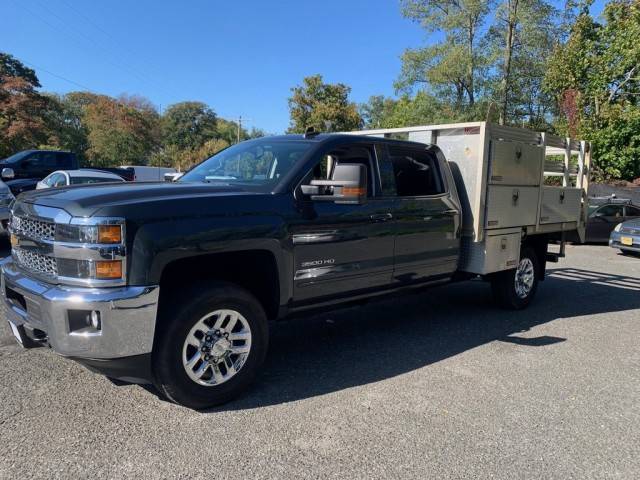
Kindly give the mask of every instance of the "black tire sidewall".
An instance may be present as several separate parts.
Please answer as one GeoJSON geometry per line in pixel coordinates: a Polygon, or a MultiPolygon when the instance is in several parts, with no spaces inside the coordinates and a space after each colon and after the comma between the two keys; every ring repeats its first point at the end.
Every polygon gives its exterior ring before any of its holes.
{"type": "Polygon", "coordinates": [[[235,397],[250,385],[264,360],[268,346],[268,324],[263,308],[253,296],[241,288],[226,284],[219,284],[199,291],[194,298],[187,294],[185,298],[191,298],[188,306],[180,311],[173,307],[167,313],[174,318],[165,318],[162,331],[154,350],[154,373],[156,386],[166,397],[175,402],[194,409],[203,409],[224,403],[235,397]],[[190,379],[184,369],[182,361],[182,353],[184,342],[189,332],[199,319],[207,314],[220,309],[235,310],[242,314],[249,324],[252,336],[251,350],[246,361],[238,373],[230,379],[217,386],[202,386],[190,379]]]}
{"type": "Polygon", "coordinates": [[[502,307],[517,310],[525,308],[531,303],[537,291],[541,269],[535,250],[530,247],[523,247],[521,251],[520,259],[529,258],[532,262],[534,270],[534,283],[528,295],[523,299],[517,294],[515,286],[517,269],[500,272],[492,281],[492,286],[496,300],[502,307]]]}

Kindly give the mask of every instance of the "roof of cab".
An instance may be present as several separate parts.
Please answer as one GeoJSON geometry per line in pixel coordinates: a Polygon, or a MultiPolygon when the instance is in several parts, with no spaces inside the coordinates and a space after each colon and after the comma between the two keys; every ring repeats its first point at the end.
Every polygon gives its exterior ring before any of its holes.
{"type": "Polygon", "coordinates": [[[378,137],[364,135],[344,133],[319,133],[309,137],[302,134],[290,134],[262,137],[253,140],[262,140],[267,139],[271,141],[289,141],[294,140],[319,144],[327,142],[348,143],[351,141],[364,141],[403,145],[411,145],[419,147],[424,147],[428,144],[407,140],[378,137]]]}

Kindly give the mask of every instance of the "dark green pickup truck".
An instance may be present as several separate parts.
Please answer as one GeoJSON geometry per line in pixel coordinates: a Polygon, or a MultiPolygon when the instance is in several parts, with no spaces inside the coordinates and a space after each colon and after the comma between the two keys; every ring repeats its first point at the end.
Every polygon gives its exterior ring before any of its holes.
{"type": "Polygon", "coordinates": [[[153,383],[166,398],[193,408],[202,408],[228,401],[249,385],[267,353],[269,321],[352,302],[480,275],[492,282],[494,294],[503,306],[522,309],[531,301],[544,274],[549,234],[517,237],[517,249],[503,241],[503,263],[492,270],[461,270],[463,206],[451,167],[437,145],[356,135],[310,134],[261,138],[230,147],[190,170],[178,182],[106,184],[26,192],[12,206],[12,255],[2,263],[2,291],[8,319],[16,338],[26,347],[46,346],[112,378],[130,382],[153,383]]]}

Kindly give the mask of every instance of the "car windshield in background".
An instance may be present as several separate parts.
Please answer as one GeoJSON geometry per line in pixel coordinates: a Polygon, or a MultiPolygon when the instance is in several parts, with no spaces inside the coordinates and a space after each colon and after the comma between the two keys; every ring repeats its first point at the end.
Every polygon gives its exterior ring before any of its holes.
{"type": "Polygon", "coordinates": [[[31,151],[22,151],[8,157],[4,159],[0,160],[0,163],[12,163],[18,161],[23,158],[32,153],[31,151]]]}
{"type": "Polygon", "coordinates": [[[222,151],[195,167],[177,181],[182,182],[203,182],[236,185],[263,192],[270,192],[279,182],[305,154],[311,146],[311,142],[299,141],[270,141],[266,138],[238,144],[222,151]]]}

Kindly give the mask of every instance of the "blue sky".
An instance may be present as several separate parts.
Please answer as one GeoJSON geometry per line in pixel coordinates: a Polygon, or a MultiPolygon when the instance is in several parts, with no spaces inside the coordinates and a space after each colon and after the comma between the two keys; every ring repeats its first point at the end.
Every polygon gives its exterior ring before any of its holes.
{"type": "MultiPolygon", "coordinates": [[[[352,100],[363,103],[373,94],[393,95],[393,83],[400,69],[399,57],[405,48],[423,45],[429,40],[419,26],[401,17],[398,0],[257,1],[188,0],[183,2],[162,0],[85,0],[3,0],[3,27],[0,33],[0,49],[12,54],[36,70],[44,90],[62,93],[75,90],[88,90],[115,96],[123,93],[144,95],[160,108],[182,100],[199,100],[208,103],[220,115],[227,118],[243,116],[247,125],[260,127],[271,133],[282,133],[288,126],[287,99],[293,86],[299,84],[304,76],[321,73],[328,82],[344,82],[352,87],[352,100]]],[[[592,10],[599,12],[605,0],[596,0],[592,10]]]]}

